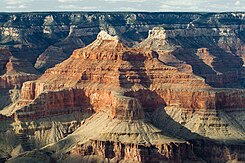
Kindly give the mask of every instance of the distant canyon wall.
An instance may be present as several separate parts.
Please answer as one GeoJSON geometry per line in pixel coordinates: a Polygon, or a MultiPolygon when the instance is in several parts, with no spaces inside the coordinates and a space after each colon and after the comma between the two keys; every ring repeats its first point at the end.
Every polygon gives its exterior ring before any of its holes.
{"type": "Polygon", "coordinates": [[[129,13],[115,12],[107,13],[85,12],[58,12],[56,13],[2,13],[0,16],[0,46],[8,48],[12,52],[15,57],[29,60],[37,68],[43,71],[68,58],[73,50],[87,45],[96,39],[97,34],[102,30],[106,30],[113,35],[118,35],[130,45],[132,45],[145,39],[149,30],[156,26],[163,26],[167,31],[166,38],[170,40],[174,43],[184,47],[194,48],[205,47],[209,48],[214,46],[218,46],[224,50],[228,50],[244,58],[244,47],[243,43],[245,39],[245,30],[244,32],[245,17],[245,13],[129,13]]]}

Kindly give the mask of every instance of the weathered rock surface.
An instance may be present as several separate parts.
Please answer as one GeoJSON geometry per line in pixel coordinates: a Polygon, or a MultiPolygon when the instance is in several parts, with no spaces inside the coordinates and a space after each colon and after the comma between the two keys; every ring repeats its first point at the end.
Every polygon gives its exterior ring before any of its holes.
{"type": "Polygon", "coordinates": [[[85,45],[81,39],[80,39],[78,34],[74,33],[73,26],[71,26],[70,29],[70,31],[68,35],[65,39],[50,46],[38,57],[34,67],[41,71],[49,68],[54,66],[54,65],[59,63],[63,61],[69,57],[74,49],[80,48],[85,46],[85,45]]]}
{"type": "Polygon", "coordinates": [[[9,48],[13,56],[21,59],[27,59],[34,65],[36,62],[36,67],[42,71],[69,57],[69,56],[74,49],[90,44],[96,37],[100,30],[105,30],[114,35],[119,35],[121,39],[132,45],[136,42],[140,42],[147,37],[148,31],[157,26],[163,26],[166,32],[161,34],[167,39],[165,46],[174,44],[186,48],[195,48],[194,53],[199,48],[220,49],[226,51],[227,55],[230,53],[242,59],[244,58],[244,18],[243,13],[125,13],[97,13],[73,12],[59,13],[55,13],[2,13],[0,17],[1,21],[0,26],[1,31],[0,36],[0,46],[9,48]],[[52,53],[56,53],[61,50],[65,53],[60,53],[56,60],[52,53]]]}
{"type": "Polygon", "coordinates": [[[0,109],[1,109],[10,104],[14,102],[19,96],[20,90],[23,83],[27,81],[34,80],[38,78],[39,74],[28,61],[20,59],[15,58],[9,51],[8,49],[2,48],[0,50],[0,102],[0,109]]]}
{"type": "Polygon", "coordinates": [[[193,73],[206,79],[204,81],[214,87],[233,87],[244,88],[244,71],[242,54],[243,52],[239,50],[235,51],[230,49],[234,48],[241,49],[244,43],[241,43],[240,39],[236,36],[235,32],[230,29],[227,29],[230,33],[226,35],[219,33],[207,33],[200,29],[195,28],[191,31],[188,29],[184,29],[180,31],[176,30],[165,30],[162,26],[149,31],[148,38],[147,38],[135,47],[141,47],[145,49],[150,49],[156,51],[159,55],[159,59],[168,65],[173,66],[177,68],[181,71],[193,73]],[[231,40],[235,41],[239,45],[232,44],[223,37],[230,37],[232,36],[231,40]],[[211,40],[217,37],[220,39],[218,43],[214,42],[211,42],[211,40]],[[197,37],[197,40],[190,41],[188,37],[193,37],[197,37]],[[206,36],[200,38],[200,33],[202,33],[206,36]],[[193,36],[188,35],[193,31],[193,36]],[[207,38],[206,42],[201,39],[207,38]]]}
{"type": "MultiPolygon", "coordinates": [[[[48,69],[41,77],[34,81],[24,82],[21,92],[21,96],[17,102],[1,111],[3,115],[13,117],[16,124],[15,131],[19,133],[36,133],[28,138],[34,142],[35,146],[40,147],[49,143],[58,142],[43,148],[40,152],[50,153],[49,158],[57,160],[70,161],[86,159],[91,161],[94,155],[102,159],[109,159],[113,161],[134,161],[138,162],[157,161],[179,162],[188,161],[222,161],[243,160],[244,151],[233,151],[231,146],[223,146],[219,144],[225,142],[238,148],[243,148],[241,144],[245,141],[245,131],[243,119],[244,119],[245,98],[243,89],[216,89],[205,83],[205,79],[196,75],[191,71],[186,71],[177,66],[166,64],[158,58],[164,54],[157,51],[152,51],[142,47],[138,48],[131,48],[127,46],[116,36],[112,36],[103,31],[98,34],[96,41],[87,46],[74,51],[70,58],[52,68],[48,69]],[[74,132],[66,137],[67,129],[57,121],[50,126],[61,126],[59,127],[48,127],[43,133],[39,133],[38,127],[30,127],[30,123],[44,120],[44,118],[71,114],[75,112],[81,112],[80,120],[93,115],[81,122],[79,126],[76,121],[75,128],[81,126],[74,132]],[[213,156],[208,158],[201,156],[201,152],[208,152],[208,156],[213,155],[209,152],[218,149],[216,153],[219,157],[213,156]],[[207,141],[207,147],[202,150],[197,140],[207,141]],[[55,137],[47,139],[47,135],[52,132],[55,137]],[[228,151],[231,155],[225,155],[228,151]],[[191,145],[196,143],[195,148],[191,145]]],[[[205,49],[199,49],[197,56],[205,63],[211,67],[214,57],[205,49]]],[[[161,29],[154,29],[148,39],[166,39],[161,29]]],[[[11,161],[29,159],[28,155],[21,155],[11,161]]],[[[185,66],[186,63],[179,63],[185,66]]],[[[34,151],[30,155],[35,155],[34,151]]],[[[166,41],[163,46],[167,45],[166,41]]]]}
{"type": "Polygon", "coordinates": [[[242,13],[91,13],[17,13],[13,14],[1,14],[1,30],[0,43],[3,48],[0,57],[0,76],[7,76],[0,84],[4,90],[0,92],[1,108],[5,107],[0,113],[1,130],[0,149],[0,158],[7,159],[14,157],[10,162],[41,161],[79,162],[84,161],[118,161],[127,162],[131,161],[142,162],[156,161],[177,162],[215,162],[244,161],[245,152],[244,147],[245,138],[244,117],[245,100],[244,81],[245,74],[244,67],[244,17],[242,13]],[[33,66],[41,72],[49,68],[41,77],[34,81],[28,81],[21,87],[22,83],[27,80],[33,80],[37,73],[33,66]],[[21,94],[16,89],[8,91],[14,87],[21,88],[21,94]],[[42,149],[26,152],[41,147],[42,149]]]}
{"type": "Polygon", "coordinates": [[[37,79],[38,75],[38,73],[29,62],[22,60],[16,58],[12,56],[12,54],[6,49],[0,49],[1,74],[0,75],[0,89],[10,89],[15,87],[20,88],[23,82],[24,83],[26,81],[33,80],[37,79]]]}

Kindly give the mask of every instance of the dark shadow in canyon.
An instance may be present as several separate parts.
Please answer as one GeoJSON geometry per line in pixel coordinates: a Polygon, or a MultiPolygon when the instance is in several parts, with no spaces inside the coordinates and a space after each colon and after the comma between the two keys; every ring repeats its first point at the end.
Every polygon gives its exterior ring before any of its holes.
{"type": "Polygon", "coordinates": [[[193,73],[206,79],[205,81],[210,85],[217,88],[244,88],[244,80],[241,76],[241,72],[244,71],[243,63],[242,59],[237,56],[232,55],[231,53],[227,52],[222,49],[218,47],[212,47],[214,48],[210,48],[210,54],[217,58],[215,58],[213,63],[212,64],[213,68],[203,62],[196,54],[197,49],[178,49],[173,52],[173,55],[178,59],[182,61],[184,61],[188,64],[192,66],[193,72],[193,73]],[[215,70],[222,73],[218,75],[215,71],[215,70]]]}

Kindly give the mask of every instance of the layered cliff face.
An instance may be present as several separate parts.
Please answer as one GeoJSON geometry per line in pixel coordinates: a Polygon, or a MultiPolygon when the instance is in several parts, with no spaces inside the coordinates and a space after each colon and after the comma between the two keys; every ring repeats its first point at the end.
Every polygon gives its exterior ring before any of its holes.
{"type": "Polygon", "coordinates": [[[142,47],[158,51],[159,55],[159,59],[171,66],[177,67],[179,71],[192,72],[206,79],[206,82],[215,87],[229,87],[244,88],[244,76],[245,72],[244,67],[244,20],[243,13],[221,13],[217,14],[213,13],[40,13],[26,13],[20,14],[1,14],[1,47],[8,47],[14,56],[20,59],[27,59],[41,72],[68,58],[75,49],[89,44],[95,39],[98,32],[103,29],[107,31],[111,34],[116,34],[129,45],[134,45],[140,42],[142,47]],[[201,49],[207,49],[208,53],[215,57],[211,67],[202,60],[197,54],[200,53],[201,49]],[[149,29],[151,32],[145,41],[149,29]],[[162,26],[156,28],[152,30],[154,26],[162,26]]]}
{"type": "MultiPolygon", "coordinates": [[[[184,85],[187,90],[186,93],[189,94],[195,93],[194,89],[209,88],[202,78],[199,77],[192,74],[188,74],[180,72],[175,68],[166,65],[159,61],[157,53],[150,51],[140,50],[142,49],[129,48],[122,43],[117,37],[112,37],[105,32],[101,32],[93,43],[82,49],[75,50],[72,56],[61,64],[56,65],[55,67],[48,70],[36,81],[25,83],[22,88],[22,99],[27,100],[35,100],[42,92],[58,90],[66,88],[81,87],[83,90],[92,92],[92,88],[88,89],[89,86],[83,87],[88,83],[100,83],[111,88],[115,87],[115,89],[130,89],[127,91],[131,93],[130,88],[133,87],[137,91],[144,88],[149,88],[160,94],[161,90],[164,96],[168,89],[176,89],[184,85]]],[[[184,99],[179,99],[180,103],[184,106],[184,99]]],[[[171,104],[171,98],[164,103],[171,104]]],[[[204,109],[207,106],[203,106],[204,109]]]]}
{"type": "Polygon", "coordinates": [[[30,160],[38,162],[42,161],[89,162],[93,161],[156,162],[162,161],[171,162],[188,162],[192,161],[213,162],[244,161],[245,150],[243,145],[245,140],[244,115],[245,102],[244,79],[244,16],[240,13],[192,13],[56,13],[20,13],[15,14],[1,14],[1,46],[4,47],[0,56],[0,75],[5,77],[0,86],[7,88],[0,92],[0,107],[5,109],[0,111],[1,136],[0,143],[0,158],[6,159],[14,157],[11,161],[18,162],[30,160]],[[46,71],[41,77],[34,81],[28,81],[35,79],[37,73],[33,66],[40,72],[46,71]],[[10,90],[15,87],[21,88],[21,92],[10,90]],[[33,149],[42,147],[42,149],[33,151],[33,149]]]}
{"type": "Polygon", "coordinates": [[[31,80],[37,79],[38,75],[38,73],[28,61],[22,60],[16,58],[6,49],[0,49],[0,60],[1,64],[0,89],[10,89],[16,87],[20,88],[23,82],[31,80]]]}
{"type": "Polygon", "coordinates": [[[39,56],[36,61],[35,66],[38,70],[43,71],[63,61],[68,58],[71,54],[73,50],[82,47],[86,46],[85,45],[80,37],[81,37],[79,34],[75,33],[74,28],[73,26],[70,26],[70,30],[68,36],[62,40],[58,42],[53,45],[51,45],[40,55],[39,56]]]}
{"type": "Polygon", "coordinates": [[[203,29],[194,28],[190,30],[191,29],[175,30],[166,30],[162,27],[158,27],[150,30],[147,38],[139,44],[136,45],[136,47],[141,47],[146,49],[150,49],[158,52],[160,60],[169,65],[173,66],[177,68],[181,71],[193,73],[204,78],[207,83],[214,87],[233,87],[244,88],[244,72],[242,52],[238,49],[242,49],[244,43],[240,39],[236,34],[236,32],[232,29],[222,29],[222,32],[218,31],[214,29],[204,31],[203,29]],[[193,36],[193,41],[188,39],[193,36]],[[218,38],[220,39],[217,42],[214,40],[218,38]],[[199,35],[205,35],[202,37],[199,35]],[[211,33],[206,33],[208,31],[211,33]],[[205,37],[206,41],[204,39],[205,37]]]}
{"type": "MultiPolygon", "coordinates": [[[[74,51],[70,58],[52,68],[48,69],[41,77],[34,81],[25,82],[22,87],[20,99],[0,112],[6,116],[12,116],[15,122],[15,132],[19,134],[27,134],[27,140],[37,147],[50,143],[54,143],[40,150],[41,155],[46,155],[44,159],[50,159],[70,161],[88,161],[109,159],[113,161],[134,161],[138,162],[157,161],[179,162],[188,161],[222,161],[243,160],[244,151],[234,150],[233,146],[240,149],[245,140],[244,129],[244,109],[245,91],[236,89],[232,90],[213,88],[205,82],[204,78],[197,76],[188,64],[177,59],[172,52],[179,48],[166,40],[165,33],[162,28],[155,28],[150,33],[149,37],[139,45],[133,48],[128,47],[118,36],[112,36],[104,31],[99,33],[96,40],[86,47],[74,51]],[[64,121],[60,122],[59,117],[55,123],[59,125],[53,129],[39,125],[43,132],[39,133],[38,125],[29,125],[38,122],[44,122],[47,117],[67,116],[76,113],[81,113],[72,130],[64,129],[64,121]],[[162,46],[141,46],[151,41],[162,46]],[[48,139],[47,135],[52,132],[58,134],[52,139],[48,139]],[[174,57],[160,57],[165,55],[165,50],[170,51],[169,55],[174,57]],[[173,64],[165,61],[173,59],[173,64]],[[205,148],[201,148],[204,140],[205,148]],[[229,145],[222,145],[225,141],[229,145]],[[212,151],[216,151],[214,157],[212,151]],[[204,156],[200,153],[208,153],[204,156]]],[[[216,58],[206,49],[199,49],[197,55],[203,62],[211,67],[216,58]]],[[[24,160],[36,155],[35,151],[25,155],[21,155],[13,160],[24,160]]],[[[69,125],[71,122],[66,121],[69,125]]]]}
{"type": "Polygon", "coordinates": [[[195,53],[197,48],[210,48],[215,47],[238,56],[244,59],[244,20],[243,13],[92,13],[68,12],[66,13],[12,13],[14,14],[2,13],[1,15],[0,30],[1,28],[0,43],[1,47],[8,47],[15,57],[23,59],[27,59],[41,71],[43,71],[68,58],[74,49],[87,45],[95,39],[100,30],[106,30],[111,34],[115,34],[119,35],[121,39],[125,40],[128,44],[132,45],[136,42],[140,42],[147,37],[147,32],[154,27],[163,25],[165,29],[166,38],[173,41],[166,41],[187,48],[194,48],[195,53]],[[59,54],[59,58],[55,60],[53,53],[59,54]],[[64,53],[60,53],[61,49],[64,53]]]}
{"type": "MultiPolygon", "coordinates": [[[[20,60],[12,56],[12,55],[9,51],[5,49],[1,49],[0,52],[0,65],[1,69],[0,80],[0,109],[4,108],[13,103],[19,98],[20,94],[20,89],[23,83],[30,80],[34,80],[38,78],[38,74],[36,70],[34,69],[30,63],[26,61],[20,60]]],[[[13,130],[12,122],[12,118],[1,114],[0,117],[0,133],[1,137],[0,144],[1,147],[0,152],[0,163],[2,160],[2,162],[7,158],[11,158],[11,152],[16,153],[12,155],[12,156],[16,156],[21,152],[23,152],[22,147],[18,146],[18,143],[16,143],[16,138],[15,134],[13,130]],[[14,150],[19,151],[19,152],[13,152],[14,150]]]]}
{"type": "Polygon", "coordinates": [[[37,79],[39,74],[29,62],[25,60],[15,58],[9,51],[8,49],[4,48],[0,49],[0,69],[1,67],[0,74],[0,107],[1,109],[10,104],[14,102],[19,96],[20,91],[21,87],[24,82],[37,79]]]}
{"type": "Polygon", "coordinates": [[[15,87],[20,88],[22,84],[26,81],[34,80],[37,79],[38,75],[38,73],[32,66],[29,62],[25,62],[20,60],[13,57],[10,57],[7,63],[6,64],[6,71],[1,77],[0,88],[4,89],[7,88],[13,88],[15,87]]]}

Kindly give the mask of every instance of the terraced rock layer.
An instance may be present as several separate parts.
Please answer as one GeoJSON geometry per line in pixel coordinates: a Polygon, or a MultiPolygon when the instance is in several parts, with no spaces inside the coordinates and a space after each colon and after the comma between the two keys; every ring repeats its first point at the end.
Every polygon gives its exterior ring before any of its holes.
{"type": "MultiPolygon", "coordinates": [[[[66,137],[62,135],[50,144],[39,151],[42,155],[49,154],[44,158],[67,161],[96,160],[96,159],[116,161],[134,161],[138,162],[157,161],[179,162],[188,161],[226,161],[243,160],[244,151],[233,150],[232,145],[242,148],[245,136],[243,119],[245,106],[243,102],[245,98],[243,89],[216,89],[205,83],[205,79],[196,75],[190,71],[182,70],[181,66],[168,65],[160,60],[160,56],[165,54],[157,51],[147,50],[143,47],[131,48],[127,46],[116,36],[112,36],[103,31],[98,34],[96,41],[87,46],[74,51],[70,58],[52,68],[48,69],[41,77],[34,81],[24,82],[20,97],[17,102],[1,111],[2,115],[14,117],[17,132],[21,134],[31,131],[28,127],[23,127],[24,122],[41,121],[45,118],[66,115],[77,112],[87,116],[80,117],[80,123],[74,126],[78,127],[76,131],[66,137]],[[202,141],[206,142],[207,148],[202,149],[200,145],[202,141]],[[215,157],[211,153],[213,149],[218,149],[215,157]],[[208,153],[203,157],[202,152],[208,153]],[[225,142],[230,145],[221,145],[225,142]]],[[[17,157],[11,161],[24,160],[36,155],[34,151],[17,157]]],[[[157,39],[164,39],[164,31],[152,36],[157,39]]],[[[209,54],[198,54],[200,58],[209,54]]],[[[68,133],[59,131],[56,133],[68,133]]],[[[204,62],[209,64],[208,59],[204,62]]]]}
{"type": "Polygon", "coordinates": [[[68,162],[95,161],[136,161],[140,162],[155,161],[182,162],[186,161],[215,162],[244,161],[244,125],[244,79],[245,75],[244,62],[244,43],[245,37],[244,27],[245,21],[244,13],[93,13],[68,12],[64,13],[0,13],[0,108],[4,108],[0,113],[0,161],[14,157],[11,161],[18,162],[29,160],[33,162],[47,161],[51,162],[55,160],[68,162]],[[45,72],[37,81],[37,72],[33,66],[41,73],[45,72]],[[40,147],[45,147],[40,150],[22,153],[40,147]],[[89,132],[91,127],[94,132],[89,132]],[[98,33],[102,30],[107,32],[98,33]]]}

